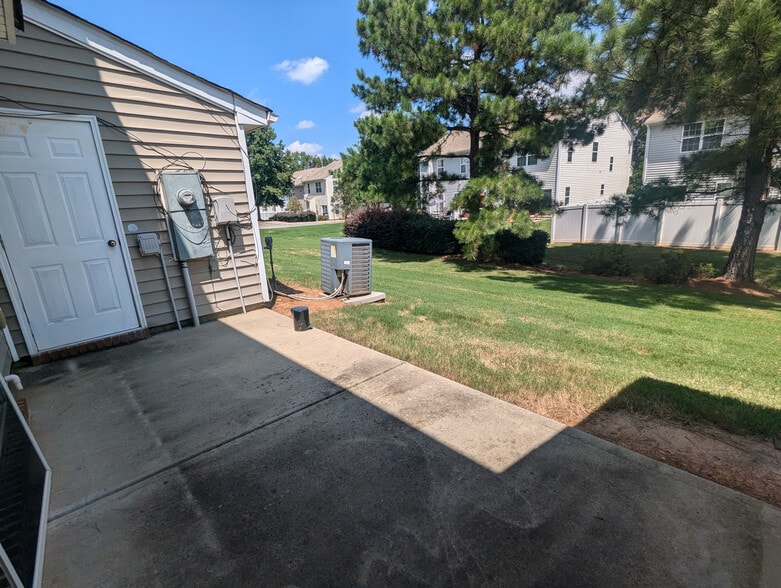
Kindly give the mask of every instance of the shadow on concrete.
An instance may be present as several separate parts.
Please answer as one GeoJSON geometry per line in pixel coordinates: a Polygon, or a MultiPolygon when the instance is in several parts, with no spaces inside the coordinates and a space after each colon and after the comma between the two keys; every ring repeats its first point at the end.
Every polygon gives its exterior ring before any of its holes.
{"type": "Polygon", "coordinates": [[[55,474],[45,580],[51,585],[389,585],[755,585],[770,581],[777,568],[781,513],[753,500],[395,360],[321,332],[293,333],[290,320],[262,311],[180,332],[166,333],[138,343],[28,370],[24,375],[35,431],[55,474]]]}

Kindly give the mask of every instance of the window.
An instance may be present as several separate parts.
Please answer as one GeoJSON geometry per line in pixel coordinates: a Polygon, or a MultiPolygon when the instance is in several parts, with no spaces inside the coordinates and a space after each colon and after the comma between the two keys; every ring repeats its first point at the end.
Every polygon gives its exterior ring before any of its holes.
{"type": "Polygon", "coordinates": [[[570,198],[570,187],[565,187],[565,196],[564,203],[565,205],[569,204],[570,198]]]}
{"type": "Polygon", "coordinates": [[[464,176],[468,175],[468,165],[469,161],[468,158],[462,157],[460,161],[460,172],[462,176],[464,176]]]}
{"type": "Polygon", "coordinates": [[[611,155],[609,162],[609,171],[613,172],[614,159],[613,155],[612,157],[611,155]]]}
{"type": "Polygon", "coordinates": [[[600,189],[600,195],[604,195],[605,187],[605,185],[603,184],[601,184],[600,189]]]}
{"type": "Polygon", "coordinates": [[[315,185],[315,190],[318,194],[322,193],[322,183],[320,182],[316,182],[315,185]]]}
{"type": "Polygon", "coordinates": [[[572,162],[573,160],[574,147],[573,143],[569,143],[568,145],[567,162],[572,162]]]}
{"type": "Polygon", "coordinates": [[[327,205],[321,205],[321,212],[322,216],[327,217],[328,215],[328,209],[327,205]]]}
{"type": "Polygon", "coordinates": [[[684,125],[681,146],[681,152],[692,152],[702,150],[714,149],[721,147],[724,130],[724,119],[719,120],[693,123],[684,125]]]}
{"type": "Polygon", "coordinates": [[[441,159],[437,159],[436,168],[437,166],[437,174],[441,174],[444,173],[444,159],[440,158],[441,159]]]}
{"type": "Polygon", "coordinates": [[[536,165],[539,159],[534,155],[522,155],[517,157],[516,163],[516,167],[523,167],[536,165]]]}
{"type": "Polygon", "coordinates": [[[311,186],[308,182],[306,185],[305,194],[307,194],[307,195],[311,193],[311,186]]]}
{"type": "Polygon", "coordinates": [[[598,153],[599,143],[595,141],[592,145],[592,162],[597,162],[598,160],[598,153]]]}

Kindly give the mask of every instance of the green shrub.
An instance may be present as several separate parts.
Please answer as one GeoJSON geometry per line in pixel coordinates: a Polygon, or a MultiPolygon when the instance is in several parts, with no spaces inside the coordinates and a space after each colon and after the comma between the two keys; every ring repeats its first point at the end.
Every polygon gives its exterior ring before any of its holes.
{"type": "Polygon", "coordinates": [[[695,269],[695,276],[699,278],[715,278],[721,276],[722,272],[715,267],[712,263],[700,263],[695,269]]]}
{"type": "Polygon", "coordinates": [[[355,214],[346,221],[343,231],[346,236],[372,239],[375,248],[434,255],[445,255],[459,252],[459,245],[453,234],[455,221],[435,219],[425,214],[412,212],[404,209],[386,210],[371,208],[355,214]]]}
{"type": "Polygon", "coordinates": [[[435,219],[427,215],[419,214],[405,221],[402,228],[402,251],[434,255],[447,255],[456,253],[461,249],[453,233],[457,221],[435,219]]]}
{"type": "Polygon", "coordinates": [[[646,277],[653,282],[660,284],[682,284],[687,282],[689,278],[694,277],[696,269],[692,262],[686,255],[679,251],[669,251],[662,253],[659,263],[648,267],[646,271],[646,277]]]}
{"type": "Polygon", "coordinates": [[[613,246],[609,248],[601,248],[589,253],[584,257],[581,270],[585,273],[601,276],[629,276],[633,272],[628,258],[623,248],[613,246]]]}
{"type": "Polygon", "coordinates": [[[547,245],[549,237],[545,231],[539,230],[534,230],[529,238],[522,239],[510,230],[501,230],[496,233],[494,239],[496,256],[504,262],[515,263],[526,265],[538,265],[542,263],[545,257],[547,245]]]}
{"type": "Polygon", "coordinates": [[[277,213],[268,220],[274,221],[291,222],[310,222],[318,220],[315,211],[288,211],[277,213]]]}

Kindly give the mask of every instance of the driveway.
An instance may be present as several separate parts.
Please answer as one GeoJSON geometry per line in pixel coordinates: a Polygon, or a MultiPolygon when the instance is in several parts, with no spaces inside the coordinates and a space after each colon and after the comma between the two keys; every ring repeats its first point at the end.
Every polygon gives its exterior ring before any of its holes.
{"type": "Polygon", "coordinates": [[[48,586],[469,585],[601,585],[777,586],[781,577],[781,512],[765,504],[396,360],[319,331],[294,332],[291,320],[266,309],[156,336],[144,341],[22,371],[33,429],[54,472],[44,580],[48,586]]]}

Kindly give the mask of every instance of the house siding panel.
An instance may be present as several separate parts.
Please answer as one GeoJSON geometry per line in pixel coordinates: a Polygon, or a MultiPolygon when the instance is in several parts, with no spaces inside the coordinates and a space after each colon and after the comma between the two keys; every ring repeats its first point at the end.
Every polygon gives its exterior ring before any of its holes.
{"type": "MultiPolygon", "coordinates": [[[[101,136],[124,230],[130,222],[138,225],[139,232],[158,232],[166,258],[170,261],[171,251],[164,216],[160,213],[153,185],[157,172],[171,161],[165,158],[183,156],[188,165],[201,170],[212,191],[235,198],[238,211],[247,214],[250,210],[235,122],[232,114],[77,45],[50,32],[28,23],[25,32],[18,34],[16,46],[1,46],[0,94],[33,109],[99,117],[101,136]],[[111,127],[119,124],[125,131],[111,127]]],[[[210,260],[194,260],[189,263],[199,314],[206,315],[239,309],[240,302],[229,260],[225,232],[214,228],[211,233],[217,255],[210,260]]],[[[139,257],[135,234],[125,233],[148,325],[154,328],[173,323],[174,318],[158,257],[139,257]]],[[[246,305],[263,302],[254,243],[248,221],[237,236],[234,248],[246,305]]],[[[9,319],[9,327],[20,356],[28,355],[5,282],[0,276],[0,305],[9,319]]],[[[179,314],[183,320],[191,318],[178,263],[169,263],[168,268],[179,314]]],[[[1,101],[1,107],[20,109],[19,103],[1,101]]]]}
{"type": "Polygon", "coordinates": [[[571,187],[569,204],[583,203],[609,199],[613,194],[625,194],[631,174],[631,160],[632,136],[617,115],[610,115],[604,133],[593,140],[598,144],[597,162],[592,162],[593,144],[574,146],[572,162],[567,161],[567,145],[560,144],[561,161],[559,165],[557,200],[563,203],[565,186],[571,187]],[[613,157],[613,171],[610,170],[610,157],[613,157]],[[604,194],[602,188],[604,184],[604,194]]]}

